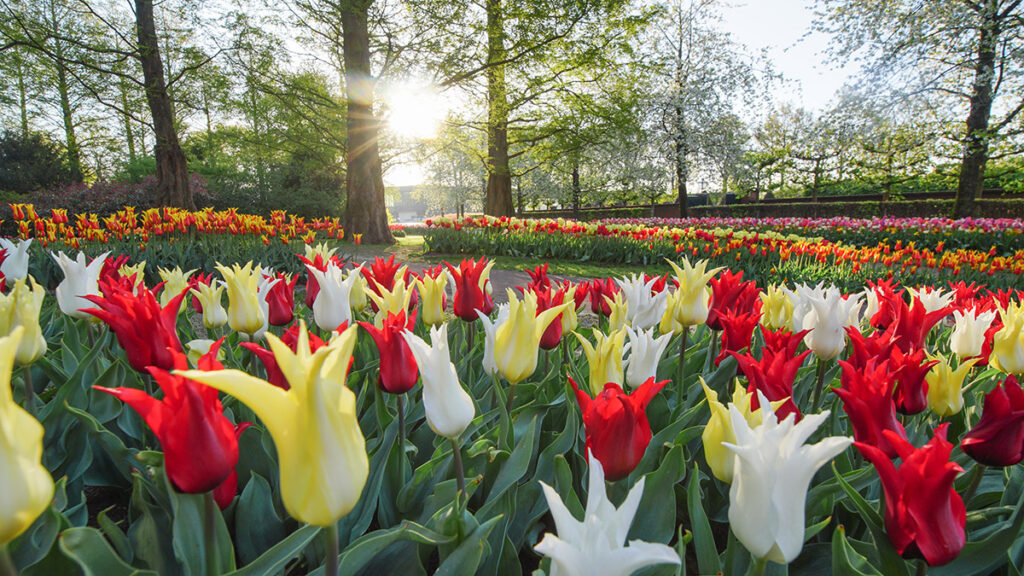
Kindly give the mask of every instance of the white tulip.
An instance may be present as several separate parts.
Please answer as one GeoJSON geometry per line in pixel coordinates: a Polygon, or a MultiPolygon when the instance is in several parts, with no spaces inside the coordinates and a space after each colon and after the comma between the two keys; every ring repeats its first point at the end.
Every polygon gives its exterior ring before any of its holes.
{"type": "Polygon", "coordinates": [[[625,361],[626,366],[625,375],[626,381],[630,387],[636,388],[651,378],[656,378],[657,367],[664,352],[672,336],[671,332],[654,339],[654,329],[642,330],[635,330],[627,326],[626,330],[629,341],[630,354],[625,361]]]}
{"type": "Polygon", "coordinates": [[[485,373],[493,377],[499,375],[500,371],[497,365],[495,355],[495,346],[497,329],[510,317],[510,309],[508,303],[498,305],[498,311],[497,318],[493,321],[479,310],[475,310],[482,322],[485,334],[485,344],[482,362],[485,373]]]}
{"type": "Polygon", "coordinates": [[[627,304],[625,316],[625,323],[635,329],[642,330],[650,328],[658,324],[667,309],[669,292],[663,291],[652,296],[651,292],[653,284],[659,280],[657,276],[646,282],[642,274],[635,274],[627,279],[615,279],[627,304]]]}
{"type": "Polygon", "coordinates": [[[997,314],[995,310],[979,313],[972,307],[969,311],[953,311],[954,328],[950,336],[950,348],[952,352],[962,359],[981,355],[985,339],[985,334],[991,325],[997,314]]]}
{"type": "Polygon", "coordinates": [[[431,344],[429,345],[421,338],[406,329],[402,334],[416,359],[423,388],[423,402],[427,423],[435,433],[450,439],[457,439],[471,422],[475,414],[475,408],[472,399],[459,382],[455,366],[451,361],[447,337],[447,323],[430,329],[431,344]]]}
{"type": "Polygon", "coordinates": [[[762,425],[752,428],[734,403],[729,405],[729,410],[736,442],[722,444],[735,453],[733,481],[730,488],[730,505],[728,515],[730,526],[737,538],[755,557],[783,564],[791,562],[800,554],[804,542],[806,497],[811,480],[817,470],[852,444],[853,438],[836,436],[825,438],[813,445],[803,444],[829,416],[829,410],[819,414],[805,414],[800,423],[795,423],[795,414],[791,414],[780,423],[763,394],[758,391],[762,415],[762,425]]]}
{"type": "Polygon", "coordinates": [[[681,564],[677,553],[667,545],[634,540],[624,544],[643,495],[644,479],[638,481],[618,509],[607,498],[603,467],[597,459],[589,454],[589,489],[583,521],[576,520],[553,488],[542,482],[541,486],[555,524],[557,534],[547,533],[533,549],[552,559],[550,576],[628,576],[643,567],[658,564],[681,564]]]}
{"type": "Polygon", "coordinates": [[[361,266],[354,269],[345,278],[343,270],[332,261],[327,266],[323,272],[314,267],[307,265],[308,272],[316,278],[320,289],[313,304],[314,320],[321,329],[329,332],[333,331],[346,321],[351,321],[351,292],[361,273],[361,266]]]}
{"type": "Polygon", "coordinates": [[[907,291],[924,306],[927,313],[938,311],[950,305],[953,301],[955,296],[952,291],[944,292],[940,289],[928,287],[924,287],[920,289],[907,288],[907,291]]]}
{"type": "Polygon", "coordinates": [[[4,249],[7,251],[6,258],[0,266],[0,273],[10,281],[28,277],[28,271],[30,255],[28,251],[33,241],[32,239],[20,240],[16,245],[12,240],[5,238],[0,238],[0,249],[4,249]]]}
{"type": "Polygon", "coordinates": [[[109,251],[86,263],[85,253],[79,252],[75,260],[71,259],[62,252],[51,255],[61,268],[65,276],[56,289],[56,296],[61,311],[68,316],[81,319],[92,319],[92,315],[79,311],[85,308],[89,308],[94,305],[83,297],[91,295],[96,296],[100,295],[98,284],[99,275],[109,251]]]}
{"type": "Polygon", "coordinates": [[[851,315],[856,320],[855,310],[861,306],[860,295],[852,295],[844,300],[841,292],[834,286],[824,291],[824,296],[819,296],[815,291],[806,291],[801,295],[811,307],[803,319],[802,329],[811,331],[803,337],[805,343],[820,360],[829,360],[840,355],[845,345],[845,327],[851,325],[851,315]]]}

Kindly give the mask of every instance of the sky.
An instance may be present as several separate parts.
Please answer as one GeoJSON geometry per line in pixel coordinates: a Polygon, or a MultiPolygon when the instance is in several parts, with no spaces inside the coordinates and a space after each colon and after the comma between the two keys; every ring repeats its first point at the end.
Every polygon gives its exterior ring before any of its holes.
{"type": "MultiPolygon", "coordinates": [[[[812,32],[813,13],[811,0],[732,0],[723,9],[720,26],[752,51],[766,49],[775,68],[787,81],[776,89],[774,98],[777,103],[788,103],[814,111],[820,111],[828,107],[835,94],[855,72],[854,66],[843,67],[828,61],[826,52],[830,37],[820,32],[812,32]]],[[[420,166],[413,164],[401,164],[390,167],[384,175],[386,186],[414,185],[420,183],[425,176],[420,166]]]]}

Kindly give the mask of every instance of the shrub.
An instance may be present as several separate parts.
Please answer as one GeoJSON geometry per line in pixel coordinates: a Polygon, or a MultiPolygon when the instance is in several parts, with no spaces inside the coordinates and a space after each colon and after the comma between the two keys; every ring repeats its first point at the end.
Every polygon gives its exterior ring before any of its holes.
{"type": "Polygon", "coordinates": [[[66,153],[57,143],[50,141],[44,134],[32,133],[25,136],[13,131],[6,131],[0,137],[0,191],[18,194],[23,194],[72,181],[72,171],[67,159],[66,153]]]}

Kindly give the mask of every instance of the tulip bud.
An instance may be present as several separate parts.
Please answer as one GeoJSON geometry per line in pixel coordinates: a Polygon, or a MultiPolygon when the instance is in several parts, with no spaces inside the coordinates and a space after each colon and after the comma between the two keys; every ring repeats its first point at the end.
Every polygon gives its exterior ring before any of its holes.
{"type": "Polygon", "coordinates": [[[457,439],[471,422],[475,414],[475,407],[471,398],[459,382],[455,366],[450,359],[447,337],[447,324],[443,324],[439,327],[433,327],[430,332],[431,344],[429,345],[422,339],[408,331],[402,333],[416,359],[423,386],[423,402],[427,423],[436,434],[452,439],[457,439]]]}
{"type": "Polygon", "coordinates": [[[706,270],[707,260],[699,260],[696,265],[692,265],[685,257],[682,262],[683,267],[681,268],[673,262],[669,261],[676,273],[676,279],[679,285],[674,310],[676,322],[685,326],[693,326],[703,324],[707,321],[711,296],[711,290],[708,286],[709,280],[723,268],[719,267],[708,271],[706,270]]]}
{"type": "Polygon", "coordinates": [[[199,301],[202,307],[202,317],[204,325],[208,330],[222,326],[227,323],[228,319],[227,312],[222,304],[222,295],[225,289],[224,284],[218,285],[198,283],[191,289],[191,292],[199,301]]]}
{"type": "Polygon", "coordinates": [[[0,292],[0,334],[11,334],[18,326],[23,328],[22,336],[15,357],[16,364],[23,366],[30,365],[44,355],[47,350],[47,343],[42,333],[39,317],[45,295],[45,289],[29,276],[32,287],[29,288],[24,277],[16,280],[10,292],[5,295],[0,292]]]}
{"type": "Polygon", "coordinates": [[[259,285],[262,274],[260,265],[254,266],[250,260],[244,267],[234,263],[230,269],[218,263],[216,267],[224,279],[227,290],[228,300],[228,324],[233,331],[252,335],[260,331],[266,320],[259,298],[259,285]]]}
{"type": "Polygon", "coordinates": [[[16,327],[10,335],[0,338],[0,481],[4,494],[0,501],[0,547],[5,546],[25,531],[50,504],[54,491],[54,481],[42,462],[44,428],[38,421],[14,402],[10,381],[15,357],[25,328],[16,327]]]}

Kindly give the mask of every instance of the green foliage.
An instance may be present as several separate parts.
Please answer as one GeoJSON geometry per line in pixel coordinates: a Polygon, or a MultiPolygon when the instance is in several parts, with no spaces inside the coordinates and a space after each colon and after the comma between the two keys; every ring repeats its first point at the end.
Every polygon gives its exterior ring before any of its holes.
{"type": "Polygon", "coordinates": [[[45,134],[33,132],[25,136],[15,131],[5,131],[0,137],[0,190],[7,194],[25,194],[72,181],[72,172],[65,150],[58,144],[49,139],[45,134]]]}

